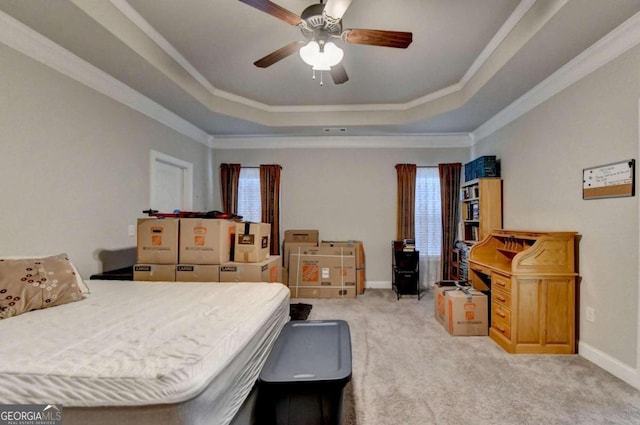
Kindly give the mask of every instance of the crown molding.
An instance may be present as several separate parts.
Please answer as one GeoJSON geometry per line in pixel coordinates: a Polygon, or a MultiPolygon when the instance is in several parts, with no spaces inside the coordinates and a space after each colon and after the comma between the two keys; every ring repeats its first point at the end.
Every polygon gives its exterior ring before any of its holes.
{"type": "Polygon", "coordinates": [[[310,113],[343,112],[392,111],[406,111],[462,91],[482,67],[491,60],[491,56],[505,40],[537,0],[522,0],[482,52],[476,59],[459,82],[450,86],[409,101],[405,103],[389,104],[320,105],[283,105],[279,106],[267,104],[216,88],[200,73],[152,26],[125,0],[109,0],[113,5],[169,56],[184,68],[183,69],[202,85],[207,91],[212,96],[268,113],[310,113]]]}
{"type": "MultiPolygon", "coordinates": [[[[636,14],[552,75],[468,135],[406,135],[357,137],[343,136],[298,137],[213,137],[182,118],[48,39],[0,10],[0,42],[113,99],[157,121],[198,142],[216,149],[270,148],[295,147],[299,148],[318,147],[464,147],[474,144],[498,130],[571,85],[640,43],[640,13],[636,14]]],[[[393,105],[331,105],[299,107],[288,106],[267,108],[273,112],[320,112],[406,110],[461,91],[472,76],[472,69],[477,71],[509,33],[508,29],[515,26],[536,2],[532,0],[523,0],[516,10],[459,83],[405,104],[393,105]]],[[[238,96],[217,90],[201,76],[197,80],[208,90],[212,89],[215,95],[234,101],[241,101],[238,96]]],[[[120,10],[126,10],[128,3],[124,0],[110,0],[120,10]]],[[[190,66],[183,57],[180,61],[176,51],[172,55],[184,68],[190,66]]],[[[173,49],[166,39],[162,47],[165,51],[173,49]]],[[[133,22],[139,27],[145,27],[144,20],[133,22]]],[[[250,106],[257,107],[267,106],[250,101],[250,106]]],[[[154,30],[149,26],[146,31],[154,30]]]]}
{"type": "Polygon", "coordinates": [[[204,145],[208,145],[208,134],[202,130],[150,99],[60,46],[0,10],[0,42],[17,51],[57,71],[66,76],[111,98],[151,118],[204,145]]]}
{"type": "Polygon", "coordinates": [[[577,56],[571,61],[498,113],[472,132],[471,136],[474,144],[487,137],[515,120],[552,97],[616,58],[630,49],[640,44],[640,13],[637,13],[611,32],[577,56]]]}
{"type": "Polygon", "coordinates": [[[470,134],[424,134],[420,135],[365,136],[344,136],[286,137],[257,136],[251,137],[210,137],[209,147],[214,149],[306,149],[329,148],[333,149],[340,148],[464,148],[472,146],[472,140],[470,134]]]}

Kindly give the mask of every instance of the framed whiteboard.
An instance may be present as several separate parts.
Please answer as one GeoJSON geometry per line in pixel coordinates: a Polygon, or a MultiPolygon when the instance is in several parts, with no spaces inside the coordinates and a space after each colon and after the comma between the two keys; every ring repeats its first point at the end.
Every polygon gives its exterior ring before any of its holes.
{"type": "Polygon", "coordinates": [[[619,197],[635,196],[635,160],[631,159],[614,163],[583,169],[583,199],[593,199],[619,197]]]}

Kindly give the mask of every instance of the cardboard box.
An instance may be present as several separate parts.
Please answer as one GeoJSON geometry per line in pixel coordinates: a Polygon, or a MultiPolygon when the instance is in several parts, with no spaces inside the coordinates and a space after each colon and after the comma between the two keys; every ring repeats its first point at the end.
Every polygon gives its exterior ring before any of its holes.
{"type": "Polygon", "coordinates": [[[315,286],[322,287],[327,286],[344,288],[345,287],[356,287],[356,276],[355,257],[353,249],[332,247],[320,247],[316,248],[308,248],[295,253],[290,253],[289,276],[289,287],[308,286],[315,286]]]}
{"type": "Polygon", "coordinates": [[[319,240],[319,230],[286,230],[284,234],[284,242],[301,243],[313,243],[317,244],[319,240]]]}
{"type": "Polygon", "coordinates": [[[287,268],[289,267],[290,257],[290,252],[297,252],[306,250],[308,248],[318,248],[318,242],[284,242],[283,247],[283,266],[287,268]]]}
{"type": "Polygon", "coordinates": [[[268,223],[250,223],[236,223],[235,233],[234,262],[257,263],[269,258],[270,248],[270,237],[271,225],[268,223]]]}
{"type": "Polygon", "coordinates": [[[356,256],[356,285],[358,294],[364,294],[366,281],[365,264],[365,256],[363,242],[355,240],[349,240],[347,241],[322,241],[320,245],[322,247],[328,246],[333,247],[339,247],[354,248],[356,256]]]}
{"type": "Polygon", "coordinates": [[[458,336],[484,336],[488,335],[488,303],[486,295],[476,290],[469,290],[469,296],[459,289],[455,291],[445,291],[445,297],[447,321],[445,326],[451,335],[458,336]]]}
{"type": "Polygon", "coordinates": [[[230,254],[235,232],[235,223],[229,220],[215,219],[185,218],[180,220],[179,255],[180,263],[187,264],[207,264],[212,265],[225,263],[231,260],[230,254]]]}
{"type": "Polygon", "coordinates": [[[291,251],[296,251],[300,248],[313,247],[318,247],[319,231],[317,230],[287,230],[284,235],[283,250],[283,267],[288,268],[289,266],[289,255],[291,251]]]}
{"type": "Polygon", "coordinates": [[[356,257],[356,268],[365,268],[365,257],[363,243],[362,241],[353,240],[343,241],[324,241],[324,240],[320,243],[320,247],[339,247],[354,249],[356,257]]]}
{"type": "Polygon", "coordinates": [[[337,287],[301,287],[290,287],[291,298],[319,298],[342,299],[351,299],[356,298],[356,287],[347,287],[343,288],[337,287]]]}
{"type": "Polygon", "coordinates": [[[135,264],[133,268],[133,277],[134,281],[161,281],[172,282],[176,280],[176,264],[167,265],[169,264],[135,264]]]}
{"type": "Polygon", "coordinates": [[[257,263],[250,263],[228,262],[220,266],[220,282],[277,282],[282,283],[282,273],[281,260],[280,256],[272,256],[268,259],[257,263]]]}
{"type": "Polygon", "coordinates": [[[178,251],[179,230],[180,220],[169,218],[162,219],[154,218],[139,218],[137,224],[137,263],[144,264],[178,264],[178,251]]]}
{"type": "Polygon", "coordinates": [[[443,327],[447,327],[447,316],[448,312],[447,308],[447,304],[445,301],[445,296],[446,292],[454,290],[459,290],[456,286],[455,281],[440,281],[435,283],[434,288],[434,317],[443,327]]]}
{"type": "Polygon", "coordinates": [[[219,282],[219,275],[220,265],[209,265],[187,264],[180,264],[176,266],[176,281],[181,282],[219,282]]]}

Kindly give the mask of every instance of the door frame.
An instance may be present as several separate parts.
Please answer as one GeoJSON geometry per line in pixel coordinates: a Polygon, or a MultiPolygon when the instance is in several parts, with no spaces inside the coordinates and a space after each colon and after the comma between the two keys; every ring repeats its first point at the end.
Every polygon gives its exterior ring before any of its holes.
{"type": "Polygon", "coordinates": [[[150,188],[149,201],[150,208],[154,208],[155,203],[156,185],[155,177],[158,164],[161,163],[175,167],[181,170],[182,174],[183,188],[183,203],[182,210],[189,211],[193,210],[193,164],[189,162],[182,160],[155,150],[150,150],[150,188]]]}

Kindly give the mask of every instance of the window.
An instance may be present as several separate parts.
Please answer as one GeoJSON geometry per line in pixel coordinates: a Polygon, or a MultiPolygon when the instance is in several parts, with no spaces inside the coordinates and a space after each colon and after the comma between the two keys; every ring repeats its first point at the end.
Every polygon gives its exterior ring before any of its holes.
{"type": "Polygon", "coordinates": [[[441,252],[442,227],[441,214],[441,206],[439,172],[437,167],[418,167],[416,177],[415,216],[415,230],[416,248],[423,254],[430,256],[440,256],[441,252]]]}
{"type": "Polygon", "coordinates": [[[238,215],[241,215],[245,221],[256,222],[261,222],[261,203],[260,180],[260,168],[246,168],[242,167],[240,173],[238,191],[238,215]]]}

